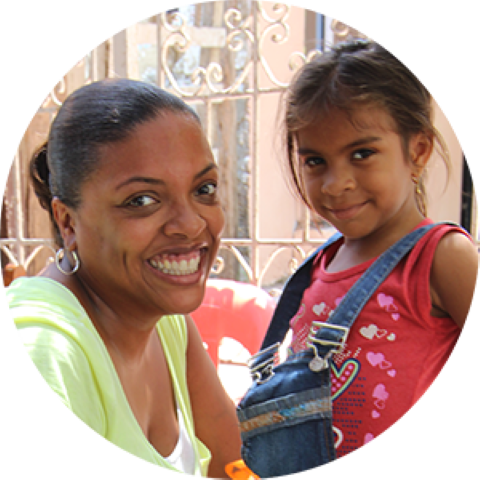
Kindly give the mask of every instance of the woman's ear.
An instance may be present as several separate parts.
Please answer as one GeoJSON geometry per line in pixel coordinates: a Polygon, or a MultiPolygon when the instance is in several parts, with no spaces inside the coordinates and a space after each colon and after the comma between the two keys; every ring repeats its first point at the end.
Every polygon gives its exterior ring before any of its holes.
{"type": "Polygon", "coordinates": [[[409,157],[412,163],[413,171],[412,171],[416,176],[420,176],[425,168],[432,154],[434,142],[433,137],[423,132],[417,134],[412,136],[409,143],[409,157]]]}
{"type": "Polygon", "coordinates": [[[59,229],[59,231],[62,237],[65,248],[69,251],[75,250],[76,246],[75,218],[74,217],[73,210],[62,202],[58,197],[53,197],[51,205],[55,221],[59,229]]]}

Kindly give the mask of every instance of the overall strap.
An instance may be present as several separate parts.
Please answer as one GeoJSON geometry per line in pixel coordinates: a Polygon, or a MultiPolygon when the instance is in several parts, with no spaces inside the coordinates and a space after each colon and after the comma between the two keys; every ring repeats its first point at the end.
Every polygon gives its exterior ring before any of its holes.
{"type": "Polygon", "coordinates": [[[430,224],[414,230],[402,238],[382,254],[376,260],[349,290],[326,323],[317,330],[314,341],[317,346],[317,353],[323,357],[338,344],[344,342],[349,330],[362,309],[372,295],[400,261],[430,229],[439,224],[430,224]],[[334,328],[329,328],[330,324],[334,328]]]}
{"type": "Polygon", "coordinates": [[[286,284],[282,294],[274,312],[271,322],[264,338],[261,348],[263,350],[279,342],[283,341],[290,327],[289,322],[298,310],[304,291],[311,283],[311,272],[313,263],[318,253],[343,236],[338,232],[333,235],[312,254],[305,260],[295,273],[290,278],[286,284]]]}

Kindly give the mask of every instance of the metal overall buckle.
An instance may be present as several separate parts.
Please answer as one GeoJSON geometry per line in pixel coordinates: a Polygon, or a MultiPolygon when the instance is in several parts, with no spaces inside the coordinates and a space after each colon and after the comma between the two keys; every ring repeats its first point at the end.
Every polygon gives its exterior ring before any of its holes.
{"type": "Polygon", "coordinates": [[[334,354],[343,350],[349,333],[349,328],[318,321],[313,321],[310,330],[310,332],[307,338],[306,345],[314,351],[314,357],[309,364],[309,368],[314,372],[318,372],[327,368],[328,368],[330,359],[334,354]],[[320,328],[330,328],[330,329],[343,332],[340,342],[334,341],[318,339],[315,336],[320,328]],[[328,346],[334,346],[324,357],[320,356],[317,349],[317,345],[328,346]]]}
{"type": "Polygon", "coordinates": [[[281,342],[276,342],[278,343],[273,344],[265,349],[258,352],[254,355],[248,360],[248,366],[250,370],[250,373],[253,379],[256,383],[261,384],[265,383],[272,378],[276,374],[273,370],[274,362],[281,342]],[[255,360],[268,353],[271,353],[266,360],[258,364],[255,364],[255,360]]]}

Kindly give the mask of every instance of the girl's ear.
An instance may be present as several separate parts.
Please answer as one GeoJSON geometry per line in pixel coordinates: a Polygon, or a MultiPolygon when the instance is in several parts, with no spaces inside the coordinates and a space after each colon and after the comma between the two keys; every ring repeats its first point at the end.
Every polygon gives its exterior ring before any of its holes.
{"type": "Polygon", "coordinates": [[[51,204],[54,217],[59,229],[66,250],[71,251],[76,250],[76,244],[75,221],[73,211],[70,207],[66,206],[58,197],[54,197],[51,204]]]}
{"type": "Polygon", "coordinates": [[[409,157],[412,162],[413,173],[418,176],[420,176],[425,168],[429,160],[432,153],[434,144],[433,137],[421,132],[411,137],[409,144],[409,157]]]}

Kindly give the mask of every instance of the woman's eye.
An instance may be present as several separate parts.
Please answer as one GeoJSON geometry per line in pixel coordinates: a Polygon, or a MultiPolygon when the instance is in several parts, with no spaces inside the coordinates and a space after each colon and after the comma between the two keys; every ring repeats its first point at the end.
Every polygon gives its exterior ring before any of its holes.
{"type": "Polygon", "coordinates": [[[140,195],[136,197],[135,197],[129,201],[128,200],[127,206],[134,207],[143,207],[151,205],[157,203],[157,200],[148,195],[140,195]]]}
{"type": "Polygon", "coordinates": [[[375,153],[373,150],[367,149],[362,149],[355,151],[352,156],[353,159],[356,160],[361,160],[369,157],[375,153]]]}
{"type": "Polygon", "coordinates": [[[200,195],[212,196],[216,194],[217,189],[217,185],[215,183],[211,182],[203,185],[198,189],[197,194],[200,195]]]}

